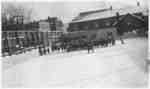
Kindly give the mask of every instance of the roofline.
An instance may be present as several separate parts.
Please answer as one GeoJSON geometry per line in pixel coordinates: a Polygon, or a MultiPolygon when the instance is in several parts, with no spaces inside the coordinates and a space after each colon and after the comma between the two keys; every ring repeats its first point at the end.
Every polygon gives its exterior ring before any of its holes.
{"type": "MultiPolygon", "coordinates": [[[[90,19],[90,20],[75,20],[77,18],[81,16],[81,13],[76,17],[74,19],[72,19],[72,21],[70,23],[79,23],[79,22],[87,22],[88,21],[96,20],[96,19],[106,19],[107,18],[115,17],[115,15],[114,16],[110,16],[110,17],[104,17],[104,18],[95,18],[95,19],[90,19]]],[[[101,9],[103,10],[102,12],[104,11],[112,10],[110,8],[107,8],[107,9],[101,9]]],[[[113,9],[113,10],[118,10],[116,12],[119,12],[121,9],[125,9],[125,8],[113,9]]],[[[96,10],[96,11],[91,11],[91,12],[89,12],[89,15],[90,13],[95,13],[98,12],[99,10],[96,10]]],[[[136,14],[136,13],[141,13],[137,11],[137,12],[134,12],[129,14],[136,14]]],[[[122,15],[125,15],[129,13],[121,14],[121,17],[122,15]]],[[[147,8],[146,10],[148,10],[147,8]]],[[[142,13],[144,12],[142,11],[142,13]]],[[[144,9],[145,10],[145,8],[144,9]]],[[[86,12],[85,12],[86,13],[86,12]]],[[[87,13],[88,13],[88,12],[87,13]]]]}
{"type": "MultiPolygon", "coordinates": [[[[117,16],[115,15],[113,16],[107,17],[94,19],[81,21],[73,21],[69,23],[78,23],[83,22],[92,21],[100,19],[112,18],[117,16]]],[[[135,13],[129,13],[119,15],[122,16],[129,14],[131,15],[132,14],[136,14],[141,12],[137,12],[135,13]]]]}
{"type": "Polygon", "coordinates": [[[90,11],[82,12],[81,11],[79,15],[83,15],[93,13],[101,12],[111,9],[109,8],[105,9],[107,8],[103,9],[95,10],[90,11]]]}
{"type": "MultiPolygon", "coordinates": [[[[88,20],[82,21],[73,21],[68,24],[80,23],[91,21],[100,20],[108,18],[113,18],[117,16],[113,16],[111,17],[101,18],[88,20]]],[[[122,16],[122,15],[121,14],[121,16],[122,16]]]]}
{"type": "Polygon", "coordinates": [[[119,22],[120,23],[121,22],[129,15],[133,17],[142,22],[146,22],[141,18],[140,18],[136,15],[135,15],[128,13],[126,15],[117,22],[116,23],[114,22],[113,26],[117,26],[119,22]]]}

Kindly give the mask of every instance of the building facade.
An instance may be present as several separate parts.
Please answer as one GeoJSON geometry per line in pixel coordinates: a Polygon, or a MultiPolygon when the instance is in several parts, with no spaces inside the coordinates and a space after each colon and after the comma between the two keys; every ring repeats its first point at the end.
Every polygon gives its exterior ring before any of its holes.
{"type": "Polygon", "coordinates": [[[39,27],[40,31],[43,29],[45,31],[63,31],[63,22],[59,19],[56,17],[48,17],[48,19],[39,21],[39,27]],[[46,29],[47,29],[48,30],[46,30],[46,29]]]}
{"type": "MultiPolygon", "coordinates": [[[[122,32],[126,32],[131,31],[136,28],[132,28],[130,27],[134,27],[138,28],[138,26],[143,24],[144,19],[143,18],[142,19],[143,15],[145,18],[149,15],[144,16],[144,15],[143,13],[147,11],[147,8],[143,8],[139,6],[135,7],[129,8],[113,9],[111,7],[107,9],[103,9],[94,11],[83,12],[81,13],[76,17],[69,23],[68,32],[81,31],[91,31],[88,34],[92,33],[93,30],[95,33],[95,34],[100,35],[97,33],[100,33],[104,35],[108,31],[111,31],[115,34],[113,35],[117,35],[117,28],[120,23],[121,27],[122,28],[120,28],[122,32]],[[116,24],[117,23],[119,24],[116,24]],[[107,28],[107,31],[106,30],[107,28]]],[[[143,27],[142,25],[141,27],[143,27]]]]}

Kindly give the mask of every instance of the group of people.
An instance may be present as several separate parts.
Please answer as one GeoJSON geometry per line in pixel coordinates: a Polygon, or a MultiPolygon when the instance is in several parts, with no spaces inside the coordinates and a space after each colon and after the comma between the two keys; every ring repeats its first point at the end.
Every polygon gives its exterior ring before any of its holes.
{"type": "Polygon", "coordinates": [[[97,41],[90,40],[87,45],[87,49],[89,54],[91,50],[93,53],[94,51],[94,47],[96,46],[97,47],[101,46],[102,47],[107,47],[109,44],[114,45],[115,45],[115,39],[112,32],[108,32],[106,37],[104,38],[106,39],[95,40],[97,41]]]}
{"type": "MultiPolygon", "coordinates": [[[[87,49],[88,51],[88,53],[93,52],[94,52],[94,48],[97,47],[108,47],[110,45],[115,45],[115,38],[112,32],[107,32],[106,35],[106,37],[102,39],[101,37],[98,41],[98,39],[88,39],[80,41],[78,40],[82,40],[81,39],[69,41],[66,43],[67,42],[63,42],[61,43],[60,41],[60,45],[55,45],[54,47],[54,44],[51,48],[51,51],[57,51],[55,50],[62,52],[67,51],[65,52],[69,52],[75,50],[87,49]]],[[[44,55],[51,53],[50,52],[49,46],[40,45],[38,48],[39,49],[39,53],[41,56],[44,55]]],[[[124,42],[122,38],[120,38],[122,44],[124,44],[124,42]]]]}
{"type": "Polygon", "coordinates": [[[50,53],[50,50],[48,46],[40,45],[39,44],[38,49],[39,55],[42,56],[50,53]]]}

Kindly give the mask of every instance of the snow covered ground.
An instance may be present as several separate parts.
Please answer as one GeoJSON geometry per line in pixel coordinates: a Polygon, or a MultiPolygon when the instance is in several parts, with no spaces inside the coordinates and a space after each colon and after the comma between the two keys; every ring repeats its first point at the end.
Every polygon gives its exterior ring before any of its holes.
{"type": "Polygon", "coordinates": [[[7,57],[3,58],[3,66],[2,79],[3,87],[58,87],[89,87],[87,88],[93,87],[91,88],[100,87],[108,87],[106,88],[113,87],[147,87],[148,79],[148,73],[146,70],[146,65],[145,61],[147,58],[148,40],[144,38],[135,38],[131,39],[126,39],[124,45],[120,44],[120,41],[117,41],[117,43],[115,46],[104,48],[96,48],[94,53],[88,54],[86,50],[78,51],[67,53],[57,53],[59,54],[54,53],[49,55],[43,56],[38,56],[37,50],[24,54],[18,55],[20,56],[15,55],[10,57],[7,57]]]}

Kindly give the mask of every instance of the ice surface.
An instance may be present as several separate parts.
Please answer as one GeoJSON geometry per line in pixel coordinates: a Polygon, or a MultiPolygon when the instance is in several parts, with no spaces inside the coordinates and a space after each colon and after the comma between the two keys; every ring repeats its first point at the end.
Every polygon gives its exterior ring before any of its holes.
{"type": "Polygon", "coordinates": [[[146,66],[145,61],[147,58],[148,40],[144,38],[135,38],[133,39],[126,39],[124,44],[122,45],[118,40],[116,45],[111,47],[103,48],[96,48],[94,53],[89,54],[88,55],[87,50],[71,52],[69,53],[54,53],[49,55],[43,56],[38,56],[37,50],[24,54],[19,55],[15,55],[11,57],[9,57],[3,58],[3,74],[2,79],[3,87],[79,87],[93,87],[91,88],[100,87],[108,87],[106,88],[113,87],[147,87],[148,72],[146,72],[146,66]]]}

